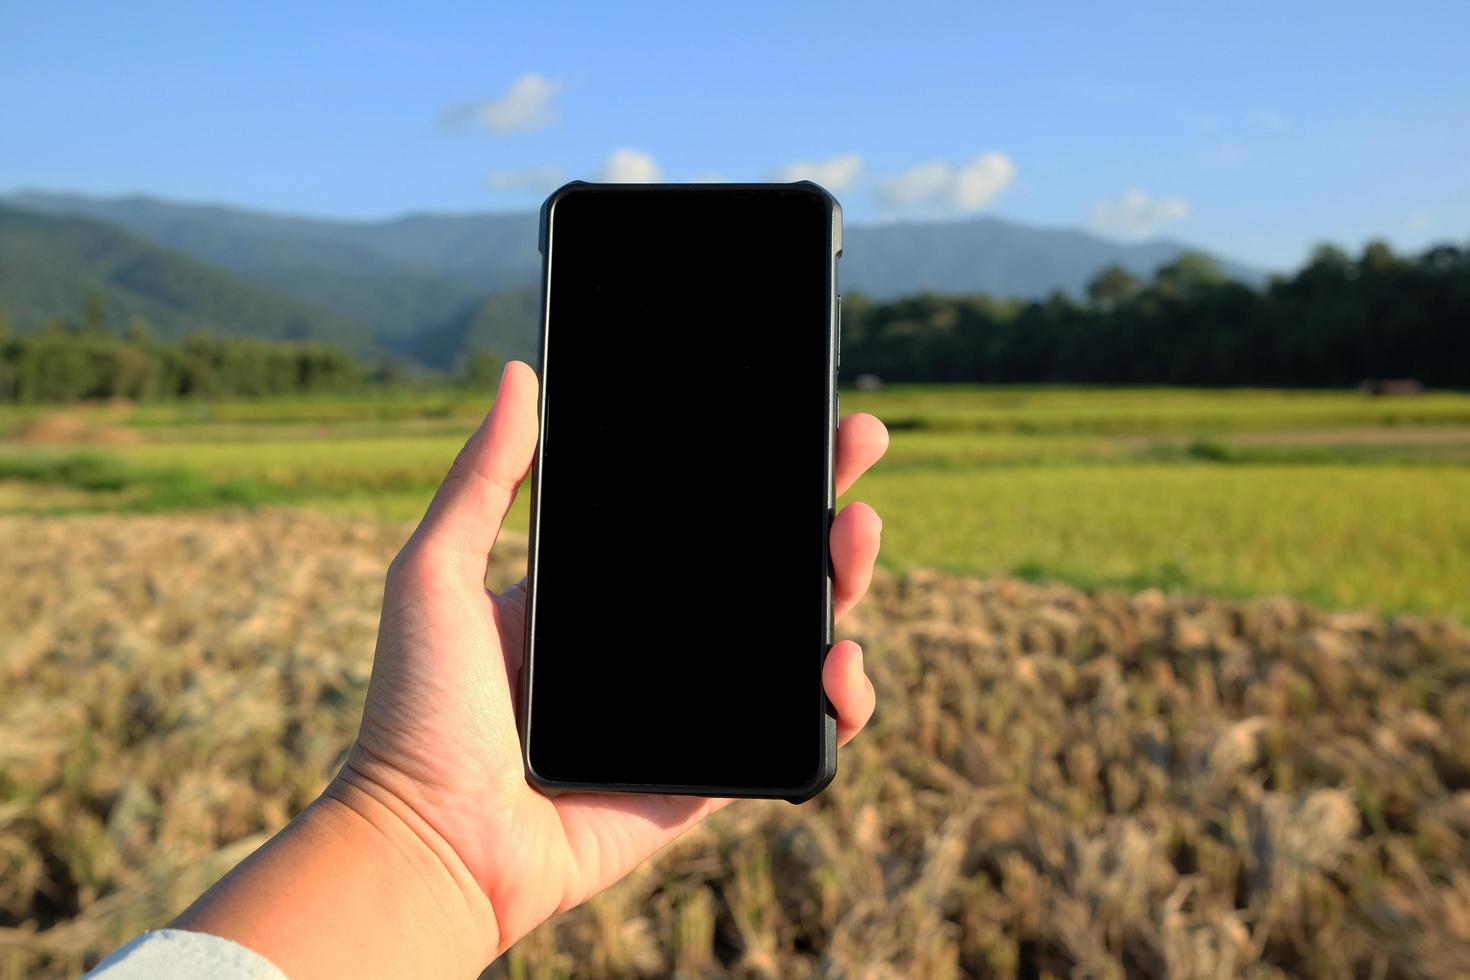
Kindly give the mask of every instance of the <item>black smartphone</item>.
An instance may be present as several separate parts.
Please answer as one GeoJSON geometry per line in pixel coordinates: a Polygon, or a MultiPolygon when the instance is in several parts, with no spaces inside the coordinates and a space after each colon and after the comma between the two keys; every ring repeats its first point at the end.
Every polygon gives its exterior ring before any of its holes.
{"type": "Polygon", "coordinates": [[[837,259],[841,251],[841,210],[831,195],[815,184],[602,185],[576,182],[553,193],[542,209],[543,292],[540,359],[540,437],[532,477],[527,623],[519,717],[528,780],[545,791],[590,790],[809,799],[836,774],[835,719],[820,680],[833,622],[828,535],[832,517],[838,335],[837,259]]]}

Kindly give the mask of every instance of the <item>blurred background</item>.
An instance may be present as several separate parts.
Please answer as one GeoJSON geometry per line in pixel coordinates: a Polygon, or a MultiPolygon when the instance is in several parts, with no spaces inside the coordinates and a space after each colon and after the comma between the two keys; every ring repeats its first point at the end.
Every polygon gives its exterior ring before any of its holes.
{"type": "MultiPolygon", "coordinates": [[[[562,181],[819,181],[845,205],[843,407],[877,413],[894,433],[889,458],[853,491],[884,514],[884,569],[845,632],[865,643],[880,712],[819,801],[736,806],[616,889],[522,941],[492,975],[1193,976],[1449,976],[1470,974],[1470,185],[1470,11],[1461,4],[1251,4],[1189,12],[1172,5],[666,5],[15,4],[0,13],[0,976],[73,976],[137,930],[159,925],[320,791],[353,735],[367,679],[384,568],[490,400],[503,361],[536,358],[536,207],[562,181]]],[[[490,584],[519,578],[525,542],[511,535],[490,584]]]]}

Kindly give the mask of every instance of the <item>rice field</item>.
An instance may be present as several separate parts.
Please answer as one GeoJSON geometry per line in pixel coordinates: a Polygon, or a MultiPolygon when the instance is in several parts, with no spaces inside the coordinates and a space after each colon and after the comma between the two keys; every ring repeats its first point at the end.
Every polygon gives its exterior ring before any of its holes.
{"type": "MultiPolygon", "coordinates": [[[[874,392],[844,391],[844,410],[873,411],[894,433],[890,456],[855,492],[883,510],[886,560],[893,568],[932,567],[970,575],[1000,573],[1082,586],[1165,587],[1233,596],[1284,594],[1328,606],[1470,615],[1470,396],[1446,392],[1409,398],[1371,398],[1356,393],[1142,389],[903,387],[874,392]]],[[[0,513],[117,510],[152,512],[221,507],[289,506],[396,521],[417,517],[489,397],[446,391],[319,399],[0,410],[0,513]]],[[[526,526],[524,503],[511,516],[512,527],[526,526]]]]}

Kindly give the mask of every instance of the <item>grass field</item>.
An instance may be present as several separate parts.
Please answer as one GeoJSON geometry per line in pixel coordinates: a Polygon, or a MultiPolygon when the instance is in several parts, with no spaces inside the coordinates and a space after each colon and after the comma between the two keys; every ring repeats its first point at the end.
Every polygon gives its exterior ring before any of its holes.
{"type": "MultiPolygon", "coordinates": [[[[894,431],[890,456],[855,492],[881,509],[885,522],[885,561],[895,567],[930,566],[968,574],[1000,572],[1091,587],[1156,585],[1229,595],[1283,593],[1330,606],[1470,614],[1470,396],[1450,394],[1379,400],[1351,393],[1137,389],[906,387],[871,393],[844,392],[844,410],[871,410],[894,431]]],[[[416,517],[488,400],[462,391],[329,399],[96,407],[79,409],[13,408],[0,412],[0,512],[159,511],[225,506],[287,505],[396,520],[416,517]]],[[[512,526],[525,526],[523,503],[511,517],[512,526]]]]}

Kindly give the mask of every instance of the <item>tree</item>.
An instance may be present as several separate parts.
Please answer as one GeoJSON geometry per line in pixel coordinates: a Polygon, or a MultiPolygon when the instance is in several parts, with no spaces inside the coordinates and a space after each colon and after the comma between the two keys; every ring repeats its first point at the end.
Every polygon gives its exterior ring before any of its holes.
{"type": "Polygon", "coordinates": [[[107,317],[105,302],[101,293],[94,289],[89,291],[86,297],[84,308],[80,323],[80,329],[82,333],[97,334],[106,333],[107,317]]]}
{"type": "Polygon", "coordinates": [[[1379,240],[1370,241],[1365,247],[1358,265],[1364,270],[1374,272],[1383,272],[1405,265],[1393,253],[1391,248],[1386,242],[1379,240]]]}
{"type": "Polygon", "coordinates": [[[866,373],[894,381],[1034,382],[1133,384],[1352,386],[1365,378],[1413,378],[1433,387],[1470,388],[1470,249],[1443,244],[1410,261],[1382,245],[1371,245],[1357,258],[1334,246],[1321,246],[1297,273],[1273,278],[1264,289],[1229,280],[1212,259],[1189,254],[1159,269],[1153,282],[1130,291],[1123,271],[1102,269],[1088,287],[1089,305],[1079,305],[1059,295],[1027,303],[997,303],[982,297],[920,296],[881,302],[849,300],[843,339],[842,376],[846,382],[866,373]]]}
{"type": "Polygon", "coordinates": [[[251,397],[278,394],[353,390],[364,382],[364,366],[348,351],[318,343],[283,343],[196,333],[180,342],[160,344],[141,320],[133,321],[123,336],[56,329],[0,341],[0,401],[53,402],[114,398],[143,399],[184,396],[251,397]]]}
{"type": "Polygon", "coordinates": [[[1087,294],[1090,301],[1096,306],[1103,309],[1112,309],[1135,295],[1141,287],[1140,281],[1131,273],[1120,265],[1113,264],[1104,268],[1088,283],[1087,294]]]}
{"type": "Polygon", "coordinates": [[[13,341],[14,332],[9,312],[0,308],[0,403],[13,401],[15,397],[15,361],[17,357],[15,349],[18,345],[13,341]]]}
{"type": "Polygon", "coordinates": [[[156,336],[152,328],[145,319],[136,316],[129,319],[124,331],[124,339],[129,343],[141,347],[150,347],[156,343],[156,336]]]}
{"type": "Polygon", "coordinates": [[[1191,251],[1183,254],[1173,262],[1159,267],[1155,272],[1154,289],[1163,295],[1173,298],[1186,296],[1208,286],[1216,285],[1226,280],[1221,267],[1215,259],[1205,254],[1191,251]]]}
{"type": "Polygon", "coordinates": [[[1324,270],[1330,269],[1344,272],[1352,266],[1352,260],[1346,251],[1332,243],[1320,243],[1314,249],[1308,264],[1309,268],[1324,270]]]}
{"type": "Polygon", "coordinates": [[[458,383],[466,388],[478,391],[493,391],[497,386],[504,363],[503,359],[493,351],[481,349],[467,354],[462,361],[458,375],[458,383]]]}

